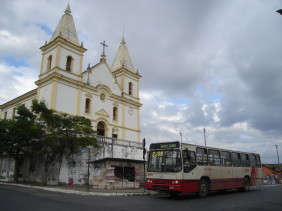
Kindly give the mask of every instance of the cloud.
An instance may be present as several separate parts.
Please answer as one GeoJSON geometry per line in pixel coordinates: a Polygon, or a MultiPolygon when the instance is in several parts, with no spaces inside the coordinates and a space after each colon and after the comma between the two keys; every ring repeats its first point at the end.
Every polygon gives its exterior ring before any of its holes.
{"type": "Polygon", "coordinates": [[[4,103],[17,97],[31,90],[36,88],[34,81],[37,80],[37,75],[32,74],[35,70],[28,68],[30,67],[21,66],[17,67],[9,65],[5,63],[0,63],[0,74],[1,78],[0,89],[0,102],[4,103]]]}
{"type": "MultiPolygon", "coordinates": [[[[222,0],[204,1],[181,0],[177,1],[146,1],[84,0],[82,5],[80,1],[74,0],[70,3],[79,38],[88,50],[84,55],[83,68],[87,68],[88,63],[95,64],[99,61],[102,50],[101,42],[105,40],[108,46],[106,50],[108,65],[112,62],[124,32],[125,39],[134,64],[142,76],[140,83],[141,115],[141,138],[146,138],[148,144],[155,142],[180,140],[179,132],[183,133],[183,141],[203,145],[203,128],[206,128],[208,145],[262,153],[263,162],[276,162],[274,143],[282,147],[282,114],[282,82],[282,37],[282,16],[274,12],[281,7],[281,1],[226,1],[222,0]]],[[[51,0],[32,0],[25,2],[19,0],[5,1],[1,2],[0,15],[0,71],[1,77],[0,92],[0,104],[5,102],[33,88],[40,68],[41,54],[40,48],[50,37],[65,9],[67,2],[51,0]]]]}

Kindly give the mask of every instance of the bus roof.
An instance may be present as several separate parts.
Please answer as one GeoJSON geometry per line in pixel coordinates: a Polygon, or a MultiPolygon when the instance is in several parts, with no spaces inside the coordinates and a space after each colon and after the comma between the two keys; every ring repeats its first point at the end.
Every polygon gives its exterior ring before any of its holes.
{"type": "MultiPolygon", "coordinates": [[[[178,141],[174,141],[176,142],[166,142],[152,143],[150,146],[150,150],[159,149],[168,149],[179,148],[180,146],[180,142],[178,141]]],[[[182,143],[182,147],[186,145],[191,146],[203,148],[210,149],[215,149],[223,151],[228,151],[232,152],[243,153],[255,155],[260,155],[257,153],[252,153],[240,151],[236,150],[226,149],[214,147],[199,145],[187,143],[182,143]]]]}

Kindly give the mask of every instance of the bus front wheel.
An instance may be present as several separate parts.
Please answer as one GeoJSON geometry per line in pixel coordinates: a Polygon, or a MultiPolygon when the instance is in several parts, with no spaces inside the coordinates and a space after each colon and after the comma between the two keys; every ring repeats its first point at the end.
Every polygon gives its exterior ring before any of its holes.
{"type": "Polygon", "coordinates": [[[199,197],[203,198],[207,196],[209,191],[209,185],[207,181],[203,179],[203,180],[200,181],[199,187],[199,191],[198,193],[199,197]]]}

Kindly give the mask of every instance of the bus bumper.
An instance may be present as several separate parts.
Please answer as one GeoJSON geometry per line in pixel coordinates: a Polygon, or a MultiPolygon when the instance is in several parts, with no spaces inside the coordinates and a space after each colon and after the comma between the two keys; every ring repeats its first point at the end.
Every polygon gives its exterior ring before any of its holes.
{"type": "Polygon", "coordinates": [[[180,185],[174,185],[160,184],[146,183],[146,189],[150,190],[161,191],[169,191],[182,192],[182,186],[180,185]]]}

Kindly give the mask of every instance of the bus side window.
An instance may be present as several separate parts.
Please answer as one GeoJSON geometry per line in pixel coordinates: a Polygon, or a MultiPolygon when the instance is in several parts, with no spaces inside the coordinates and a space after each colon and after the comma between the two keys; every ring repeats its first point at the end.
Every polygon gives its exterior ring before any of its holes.
{"type": "Polygon", "coordinates": [[[208,164],[207,153],[207,149],[201,148],[196,148],[197,162],[198,165],[206,165],[208,164]]]}
{"type": "Polygon", "coordinates": [[[210,149],[208,153],[209,155],[208,154],[209,160],[209,164],[212,166],[220,166],[221,164],[220,158],[220,154],[219,150],[216,150],[210,149]]]}
{"type": "Polygon", "coordinates": [[[235,152],[232,152],[232,163],[234,167],[240,167],[241,165],[240,154],[235,152]]]}
{"type": "Polygon", "coordinates": [[[231,166],[232,165],[231,161],[231,157],[230,152],[224,151],[221,152],[222,166],[231,166]]]}
{"type": "Polygon", "coordinates": [[[254,155],[249,155],[250,163],[251,168],[252,167],[256,167],[256,159],[254,155]]]}
{"type": "Polygon", "coordinates": [[[249,157],[247,154],[241,154],[241,158],[242,166],[245,167],[249,167],[250,166],[249,157]]]}
{"type": "Polygon", "coordinates": [[[256,155],[256,167],[257,167],[261,168],[261,164],[260,157],[259,155],[256,155]]]}
{"type": "Polygon", "coordinates": [[[191,151],[189,151],[190,155],[190,164],[192,165],[196,165],[196,159],[195,152],[191,151]]]}

